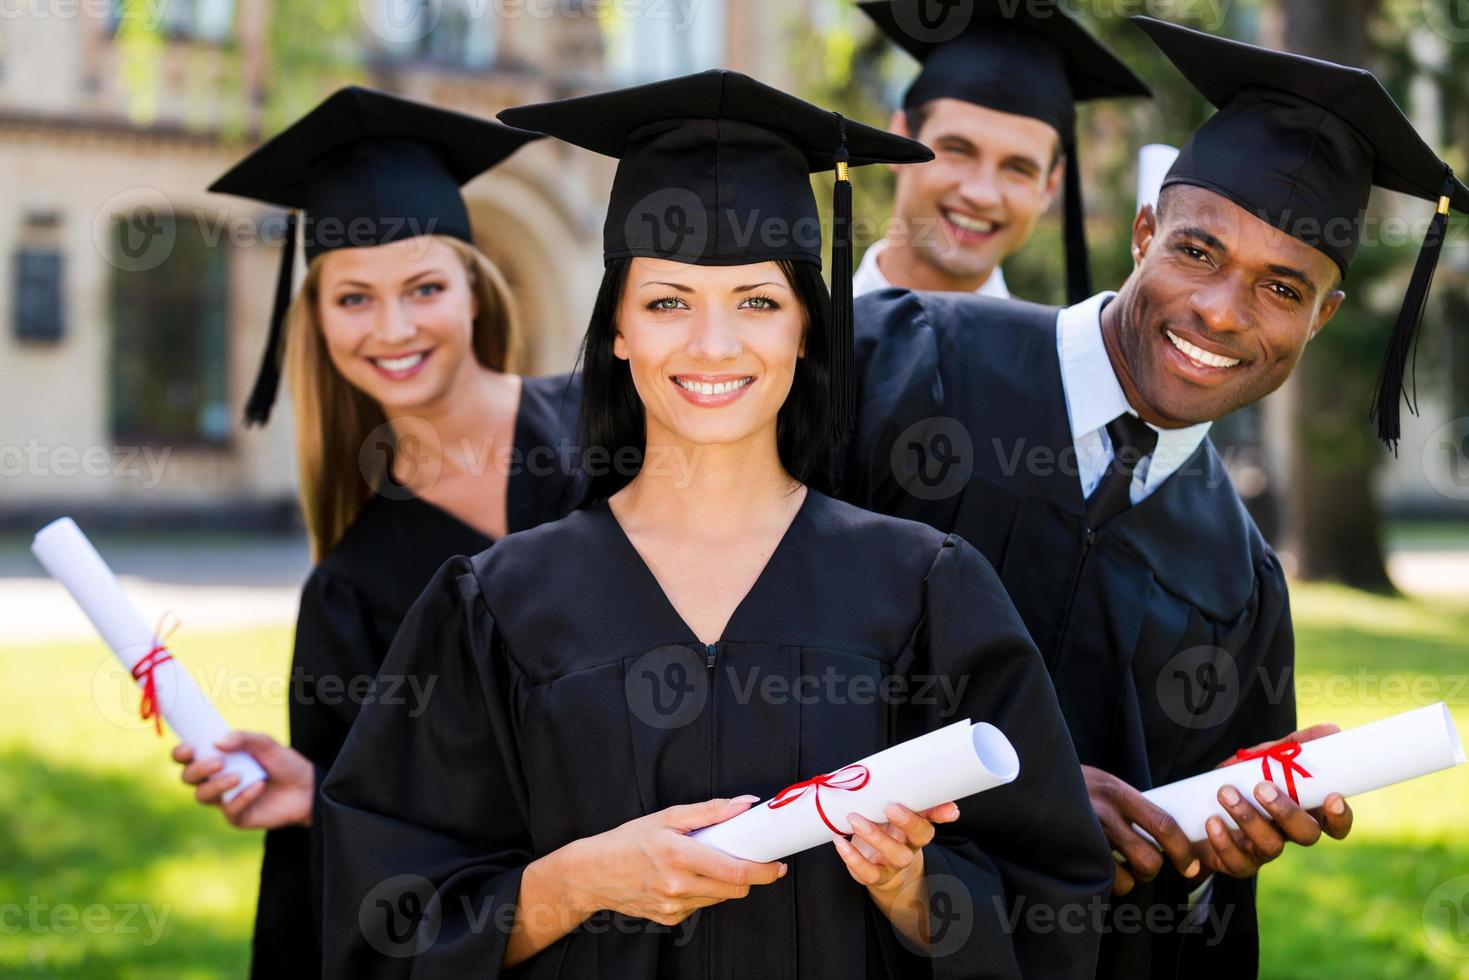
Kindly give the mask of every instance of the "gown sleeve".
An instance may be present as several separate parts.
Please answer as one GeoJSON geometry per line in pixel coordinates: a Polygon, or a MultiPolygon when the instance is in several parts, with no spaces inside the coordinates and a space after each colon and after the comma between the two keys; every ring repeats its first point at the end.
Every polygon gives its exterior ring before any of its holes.
{"type": "MultiPolygon", "coordinates": [[[[994,724],[1011,740],[1021,769],[1016,781],[961,802],[959,821],[938,826],[935,841],[924,850],[934,931],[932,977],[1093,977],[1101,934],[1092,921],[1113,880],[1113,860],[1087,795],[1075,750],[1042,659],[991,566],[971,545],[951,533],[944,541],[926,579],[926,620],[917,633],[912,674],[952,679],[957,696],[914,700],[899,736],[906,739],[965,717],[994,724]],[[972,910],[973,927],[964,942],[942,938],[941,909],[972,910]]],[[[950,928],[963,928],[962,919],[954,919],[950,928]]]]}
{"type": "MultiPolygon", "coordinates": [[[[297,623],[291,674],[289,712],[291,745],[314,764],[316,787],[313,809],[319,813],[320,787],[356,715],[356,703],[344,693],[350,678],[374,675],[387,646],[358,591],[318,564],[303,589],[297,623]],[[330,678],[335,689],[323,686],[323,679],[330,678]]],[[[251,977],[319,977],[322,852],[318,820],[310,828],[290,827],[266,831],[252,950],[251,977]]]]}
{"type": "Polygon", "coordinates": [[[925,420],[936,420],[944,396],[939,370],[938,340],[916,295],[906,289],[890,288],[859,296],[854,305],[856,375],[858,382],[858,406],[854,436],[849,445],[840,495],[849,502],[880,513],[893,513],[894,499],[903,492],[892,466],[892,452],[900,437],[910,426],[925,420]]]}
{"type": "Polygon", "coordinates": [[[495,627],[469,559],[455,557],[442,567],[407,615],[390,648],[376,683],[323,787],[321,811],[326,861],[324,916],[324,976],[499,976],[525,865],[533,859],[531,837],[524,818],[524,781],[504,692],[509,686],[508,668],[495,643],[495,627]],[[472,759],[475,779],[453,778],[472,759]]]}

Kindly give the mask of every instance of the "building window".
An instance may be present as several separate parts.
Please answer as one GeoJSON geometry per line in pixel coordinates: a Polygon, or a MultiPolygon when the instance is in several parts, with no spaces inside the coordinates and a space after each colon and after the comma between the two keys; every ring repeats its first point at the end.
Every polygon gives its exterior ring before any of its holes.
{"type": "Polygon", "coordinates": [[[59,213],[48,210],[26,213],[21,226],[18,247],[13,256],[12,311],[12,329],[16,340],[35,342],[59,342],[64,336],[64,260],[60,242],[61,220],[59,213]]]}
{"type": "Polygon", "coordinates": [[[15,253],[14,314],[14,330],[16,338],[22,341],[57,342],[63,338],[63,285],[62,280],[63,262],[60,250],[24,248],[15,253]]]}
{"type": "Polygon", "coordinates": [[[691,73],[722,65],[725,28],[725,0],[669,0],[665,2],[638,4],[635,12],[626,16],[607,16],[602,19],[609,74],[616,80],[627,83],[648,81],[691,73]]]}
{"type": "Polygon", "coordinates": [[[477,0],[362,0],[369,30],[376,36],[384,53],[393,58],[424,62],[456,69],[483,70],[493,65],[498,45],[498,35],[495,17],[496,5],[477,0]]]}
{"type": "Polygon", "coordinates": [[[173,215],[153,215],[162,235],[172,234],[173,243],[162,262],[147,270],[127,271],[129,225],[123,217],[113,221],[115,260],[110,299],[113,321],[111,377],[111,414],[113,438],[119,443],[153,445],[225,445],[231,432],[227,398],[228,358],[228,306],[225,245],[208,246],[199,222],[173,215]]]}

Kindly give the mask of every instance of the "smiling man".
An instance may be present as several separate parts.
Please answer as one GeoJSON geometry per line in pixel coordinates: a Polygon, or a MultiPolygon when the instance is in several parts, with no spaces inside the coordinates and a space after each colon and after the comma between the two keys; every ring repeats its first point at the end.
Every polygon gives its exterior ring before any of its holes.
{"type": "Polygon", "coordinates": [[[944,8],[936,20],[928,16],[929,0],[871,0],[860,5],[888,37],[923,64],[890,122],[890,129],[932,147],[937,159],[921,166],[898,168],[893,218],[888,235],[868,249],[854,279],[855,295],[891,286],[1009,297],[1000,263],[1023,247],[1064,183],[1069,302],[1091,295],[1085,242],[1079,168],[1075,142],[1076,102],[1102,98],[1151,95],[1146,85],[1053,0],[986,0],[944,8]]]}
{"type": "Polygon", "coordinates": [[[1338,794],[1308,813],[1269,782],[1222,790],[1219,801],[1239,828],[1211,818],[1207,840],[1194,845],[1141,792],[1233,761],[1236,752],[1289,736],[1302,741],[1332,731],[1329,725],[1294,733],[1293,640],[1285,578],[1279,561],[1243,507],[1207,434],[1211,422],[1276,390],[1345,299],[1344,280],[1361,239],[1364,210],[1374,183],[1439,204],[1388,348],[1375,407],[1382,438],[1394,442],[1403,374],[1450,209],[1469,210],[1469,194],[1368,72],[1246,45],[1144,18],[1135,20],[1219,111],[1188,142],[1166,179],[1158,208],[1141,208],[1133,229],[1134,272],[1120,288],[1063,309],[952,294],[883,290],[858,300],[859,421],[847,494],[857,503],[963,535],[993,562],[1047,663],[1088,781],[1089,796],[1118,861],[1099,974],[1106,977],[1253,976],[1259,967],[1253,875],[1286,847],[1348,834],[1353,814],[1338,794]]]}

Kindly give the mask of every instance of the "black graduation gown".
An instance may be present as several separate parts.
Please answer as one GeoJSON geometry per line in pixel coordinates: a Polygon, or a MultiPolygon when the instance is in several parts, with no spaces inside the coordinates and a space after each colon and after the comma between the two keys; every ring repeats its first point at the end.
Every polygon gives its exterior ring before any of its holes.
{"type": "MultiPolygon", "coordinates": [[[[993,563],[1046,661],[1081,760],[1145,789],[1209,770],[1240,748],[1287,734],[1295,728],[1292,631],[1283,568],[1241,503],[1209,439],[1147,498],[1098,529],[1087,527],[1056,343],[1056,308],[963,295],[883,290],[857,299],[859,421],[843,496],[880,512],[916,519],[966,538],[993,563]],[[928,447],[924,476],[893,466],[895,446],[901,468],[928,447]]],[[[1253,882],[1214,876],[1214,914],[1230,917],[1221,942],[1211,924],[1198,934],[1183,923],[1189,885],[1168,866],[1155,882],[1114,903],[1113,931],[1103,940],[1102,976],[1169,977],[1228,967],[1234,976],[1251,976],[1259,968],[1253,882]],[[1155,921],[1173,925],[1154,934],[1127,925],[1154,906],[1155,921]]]]}
{"type": "MultiPolygon", "coordinates": [[[[1087,976],[1094,966],[1095,932],[1026,926],[1031,905],[1083,908],[1103,895],[1111,877],[1110,856],[1089,808],[1069,737],[1037,652],[987,562],[960,539],[911,522],[886,519],[809,490],[796,518],[717,643],[705,647],[684,624],[604,502],[445,565],[409,614],[381,674],[438,677],[430,709],[414,720],[402,707],[366,705],[324,786],[327,976],[498,976],[523,868],[537,856],[668,806],[751,793],[766,799],[786,786],[963,717],[991,721],[1014,741],[1022,766],[1016,783],[963,801],[959,823],[943,826],[924,858],[957,925],[944,938],[955,950],[932,960],[934,977],[1087,976]],[[971,678],[954,696],[874,697],[880,678],[971,678]],[[423,915],[422,947],[408,928],[409,913],[423,915]],[[393,892],[394,881],[417,880],[422,893],[393,892]]],[[[604,912],[511,972],[528,977],[892,978],[925,975],[829,845],[791,857],[788,876],[670,929],[604,912]]]]}
{"type": "MultiPolygon", "coordinates": [[[[450,556],[486,549],[493,541],[442,509],[401,492],[373,497],[336,545],[313,570],[304,586],[297,623],[288,708],[291,745],[315,764],[318,788],[334,760],[359,709],[362,686],[375,675],[405,614],[435,572],[450,556]]],[[[276,829],[266,833],[252,952],[251,976],[257,978],[320,977],[320,855],[318,827],[276,829]]],[[[576,483],[565,475],[570,468],[547,458],[545,450],[572,444],[580,395],[580,375],[525,378],[515,426],[515,444],[524,462],[510,472],[507,482],[507,525],[512,532],[546,522],[568,512],[575,504],[576,483]]]]}

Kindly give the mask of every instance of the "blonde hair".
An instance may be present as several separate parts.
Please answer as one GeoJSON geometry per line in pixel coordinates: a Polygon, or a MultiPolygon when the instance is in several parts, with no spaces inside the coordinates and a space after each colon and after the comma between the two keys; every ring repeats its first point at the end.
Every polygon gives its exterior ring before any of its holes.
{"type": "MultiPolygon", "coordinates": [[[[331,362],[318,316],[318,299],[323,255],[309,264],[305,279],[287,312],[284,369],[294,414],[300,503],[314,561],[319,561],[335,546],[388,475],[385,465],[380,472],[367,472],[360,463],[360,451],[370,435],[387,421],[384,411],[372,398],[346,381],[331,362]]],[[[478,309],[472,324],[471,348],[478,363],[494,371],[508,371],[515,362],[517,333],[512,298],[507,283],[497,267],[474,246],[455,238],[437,235],[432,238],[449,246],[463,262],[478,309]]],[[[385,438],[392,441],[391,429],[383,429],[385,438]]]]}

